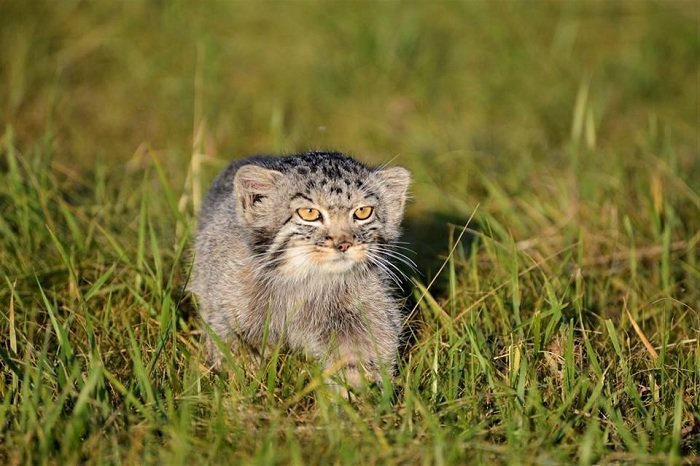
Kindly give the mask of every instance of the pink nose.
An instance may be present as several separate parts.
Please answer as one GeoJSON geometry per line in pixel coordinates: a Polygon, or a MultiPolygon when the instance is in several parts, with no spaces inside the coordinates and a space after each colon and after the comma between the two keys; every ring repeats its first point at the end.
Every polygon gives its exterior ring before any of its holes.
{"type": "Polygon", "coordinates": [[[343,241],[336,245],[336,247],[337,249],[342,252],[346,252],[352,245],[353,244],[347,241],[343,241]]]}

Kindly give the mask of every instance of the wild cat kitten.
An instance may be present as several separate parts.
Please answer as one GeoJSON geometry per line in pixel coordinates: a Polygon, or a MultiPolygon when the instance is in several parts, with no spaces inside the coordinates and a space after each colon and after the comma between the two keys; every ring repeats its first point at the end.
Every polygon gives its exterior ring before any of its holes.
{"type": "MultiPolygon", "coordinates": [[[[227,344],[235,346],[241,341],[260,349],[265,333],[268,342],[300,350],[323,362],[326,367],[342,367],[348,384],[359,386],[363,379],[378,382],[382,365],[391,372],[395,362],[401,327],[400,304],[394,296],[392,281],[396,277],[389,259],[401,257],[391,245],[398,239],[410,175],[405,168],[370,168],[338,152],[310,152],[294,156],[278,157],[264,156],[233,162],[218,176],[209,192],[202,208],[195,240],[194,274],[190,288],[198,297],[201,316],[215,334],[227,344]]],[[[211,364],[218,366],[222,355],[216,343],[208,337],[207,347],[211,364]]]]}

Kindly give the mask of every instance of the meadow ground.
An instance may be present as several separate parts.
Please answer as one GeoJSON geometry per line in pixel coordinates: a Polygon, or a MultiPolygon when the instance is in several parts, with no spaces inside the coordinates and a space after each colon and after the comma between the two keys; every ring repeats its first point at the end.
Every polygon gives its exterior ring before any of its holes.
{"type": "Polygon", "coordinates": [[[700,450],[700,180],[698,59],[700,8],[697,2],[334,2],[100,2],[0,1],[0,461],[4,464],[428,464],[697,463],[700,450]],[[328,399],[318,367],[282,350],[268,354],[260,370],[233,360],[224,375],[209,374],[199,363],[199,329],[194,302],[182,291],[189,270],[187,255],[197,207],[210,180],[230,159],[256,152],[289,152],[309,148],[337,148],[370,163],[390,162],[411,168],[415,178],[405,226],[422,273],[414,275],[410,338],[392,388],[363,395],[355,405],[328,399]]]}

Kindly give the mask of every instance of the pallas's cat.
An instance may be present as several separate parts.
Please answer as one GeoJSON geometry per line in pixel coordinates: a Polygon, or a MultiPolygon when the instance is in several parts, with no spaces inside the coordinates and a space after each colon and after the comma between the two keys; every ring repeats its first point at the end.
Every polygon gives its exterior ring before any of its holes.
{"type": "Polygon", "coordinates": [[[195,255],[190,290],[197,295],[201,315],[207,326],[207,348],[210,363],[217,367],[222,361],[221,342],[234,349],[242,343],[259,349],[263,342],[300,350],[322,362],[328,368],[338,368],[351,386],[359,386],[364,381],[380,381],[382,366],[391,372],[394,366],[402,323],[401,305],[393,293],[398,271],[389,259],[403,259],[395,244],[398,239],[410,175],[404,167],[371,168],[345,155],[335,152],[310,152],[286,157],[259,156],[231,163],[216,179],[203,204],[195,239],[195,255]]]}

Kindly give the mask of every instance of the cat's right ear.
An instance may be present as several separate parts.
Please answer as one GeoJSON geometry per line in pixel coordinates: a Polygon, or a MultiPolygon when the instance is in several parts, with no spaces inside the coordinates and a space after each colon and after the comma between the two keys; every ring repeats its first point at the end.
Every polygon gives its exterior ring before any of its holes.
{"type": "Polygon", "coordinates": [[[238,207],[245,217],[249,222],[255,219],[257,210],[264,204],[264,200],[268,198],[275,190],[278,182],[283,176],[281,172],[269,169],[253,164],[240,167],[236,173],[234,180],[234,194],[236,198],[238,207]]]}

